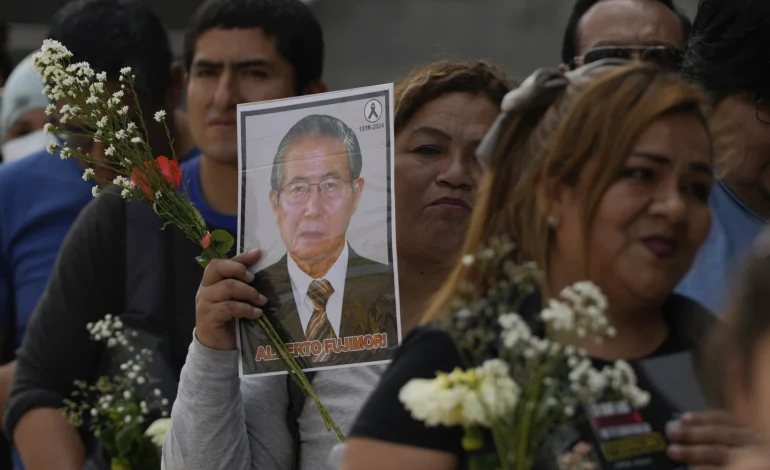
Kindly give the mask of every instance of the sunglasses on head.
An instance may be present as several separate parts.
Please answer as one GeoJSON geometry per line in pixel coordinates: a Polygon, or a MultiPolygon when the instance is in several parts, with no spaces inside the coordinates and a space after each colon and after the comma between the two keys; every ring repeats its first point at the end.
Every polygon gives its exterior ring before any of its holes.
{"type": "Polygon", "coordinates": [[[597,47],[586,52],[583,56],[577,57],[573,60],[573,67],[581,66],[590,63],[605,59],[612,58],[631,60],[639,60],[651,62],[665,68],[677,70],[681,67],[684,55],[682,51],[676,48],[669,46],[608,46],[606,47],[597,47]]]}

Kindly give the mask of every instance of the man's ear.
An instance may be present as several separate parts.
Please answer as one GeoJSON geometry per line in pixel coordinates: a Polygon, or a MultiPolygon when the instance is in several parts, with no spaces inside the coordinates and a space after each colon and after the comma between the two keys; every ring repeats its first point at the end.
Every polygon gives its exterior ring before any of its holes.
{"type": "Polygon", "coordinates": [[[320,79],[311,82],[307,85],[303,91],[303,95],[309,95],[328,92],[328,88],[326,84],[320,79]]]}
{"type": "Polygon", "coordinates": [[[354,193],[354,203],[353,212],[356,212],[364,186],[365,181],[363,177],[359,177],[354,180],[352,184],[353,189],[354,193]]]}
{"type": "Polygon", "coordinates": [[[278,202],[279,194],[276,190],[272,189],[270,189],[269,194],[269,199],[271,204],[271,208],[274,214],[276,214],[278,209],[278,202]]]}
{"type": "Polygon", "coordinates": [[[185,90],[186,78],[184,70],[182,66],[179,62],[175,62],[171,65],[169,77],[168,92],[169,106],[174,110],[180,107],[183,101],[184,91],[185,90]]]}

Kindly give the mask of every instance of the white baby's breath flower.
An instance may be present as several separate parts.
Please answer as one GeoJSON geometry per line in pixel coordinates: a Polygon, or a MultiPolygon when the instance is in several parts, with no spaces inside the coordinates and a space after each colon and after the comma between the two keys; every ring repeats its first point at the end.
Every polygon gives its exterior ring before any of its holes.
{"type": "Polygon", "coordinates": [[[122,68],[121,67],[120,74],[123,75],[127,75],[131,73],[132,68],[127,66],[122,68]]]}
{"type": "Polygon", "coordinates": [[[121,129],[115,133],[115,139],[120,140],[124,139],[126,136],[125,130],[121,129]]]}
{"type": "Polygon", "coordinates": [[[95,197],[99,196],[100,192],[99,186],[97,185],[96,185],[92,187],[92,196],[95,197]]]}
{"type": "Polygon", "coordinates": [[[124,419],[125,423],[129,423],[133,420],[132,419],[131,415],[126,415],[124,419]]]}
{"type": "Polygon", "coordinates": [[[91,415],[94,417],[98,416],[98,410],[96,408],[92,408],[91,411],[91,415]]]}
{"type": "Polygon", "coordinates": [[[137,377],[137,382],[140,386],[141,385],[145,383],[145,378],[141,376],[137,377]]]}
{"type": "Polygon", "coordinates": [[[87,181],[92,178],[95,177],[95,171],[91,168],[87,168],[84,172],[82,176],[83,181],[87,181]]]}
{"type": "Polygon", "coordinates": [[[156,191],[155,195],[155,199],[158,200],[160,199],[162,194],[160,190],[156,191]]]}
{"type": "Polygon", "coordinates": [[[98,103],[98,97],[92,94],[86,99],[86,104],[93,105],[98,103]]]}
{"type": "Polygon", "coordinates": [[[474,263],[475,259],[473,255],[469,254],[462,257],[462,264],[467,267],[472,266],[474,263]]]}
{"type": "Polygon", "coordinates": [[[48,134],[51,133],[52,133],[55,131],[55,127],[50,123],[46,123],[43,128],[44,132],[48,134]]]}
{"type": "Polygon", "coordinates": [[[164,110],[160,110],[155,113],[154,118],[157,122],[163,122],[165,119],[166,113],[164,110]]]}
{"type": "Polygon", "coordinates": [[[156,397],[160,397],[161,395],[161,391],[157,388],[153,390],[153,395],[156,397]]]}
{"type": "Polygon", "coordinates": [[[104,152],[106,156],[113,156],[115,152],[115,147],[112,145],[110,145],[104,152]]]}
{"type": "Polygon", "coordinates": [[[49,104],[45,109],[45,114],[50,116],[52,114],[58,111],[55,105],[53,104],[49,104]]]}
{"type": "Polygon", "coordinates": [[[131,198],[132,192],[131,190],[126,188],[121,191],[121,197],[125,199],[131,198]]]}
{"type": "Polygon", "coordinates": [[[96,123],[96,124],[99,129],[103,129],[108,123],[108,119],[107,116],[102,116],[96,123]]]}
{"type": "Polygon", "coordinates": [[[57,151],[61,149],[61,146],[59,145],[55,142],[49,142],[46,147],[47,152],[51,154],[55,154],[57,151]]]}
{"type": "Polygon", "coordinates": [[[125,391],[123,395],[125,400],[130,400],[132,396],[130,392],[129,391],[125,391]]]}
{"type": "Polygon", "coordinates": [[[106,72],[102,71],[102,72],[96,74],[96,80],[99,82],[105,82],[107,78],[107,76],[106,72]]]}
{"type": "Polygon", "coordinates": [[[498,316],[498,322],[502,329],[500,336],[504,347],[510,349],[518,346],[523,343],[528,344],[532,341],[532,333],[530,328],[520,315],[513,313],[498,316]]]}
{"type": "Polygon", "coordinates": [[[127,115],[129,107],[126,105],[124,105],[119,111],[118,109],[118,114],[121,115],[127,115]]]}
{"type": "Polygon", "coordinates": [[[130,132],[134,132],[137,128],[136,124],[133,122],[129,122],[127,125],[127,131],[130,132]]]}
{"type": "Polygon", "coordinates": [[[548,307],[541,312],[541,318],[544,323],[549,324],[557,331],[569,331],[573,330],[575,321],[575,313],[567,304],[553,299],[549,301],[548,307]]]}
{"type": "Polygon", "coordinates": [[[135,144],[139,144],[142,143],[142,139],[139,137],[133,137],[131,140],[131,142],[135,144]]]}

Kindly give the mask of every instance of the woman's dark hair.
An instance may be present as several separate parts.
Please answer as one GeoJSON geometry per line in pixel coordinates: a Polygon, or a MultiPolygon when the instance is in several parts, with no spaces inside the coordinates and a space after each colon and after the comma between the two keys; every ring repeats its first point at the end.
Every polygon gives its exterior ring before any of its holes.
{"type": "Polygon", "coordinates": [[[189,71],[194,57],[197,40],[204,34],[213,29],[261,29],[266,36],[275,38],[278,52],[293,68],[295,79],[295,91],[300,95],[309,83],[321,78],[324,59],[324,41],[321,25],[309,7],[299,0],[205,0],[194,13],[190,19],[185,33],[183,50],[185,67],[189,71]]]}
{"type": "Polygon", "coordinates": [[[454,92],[465,92],[484,95],[491,100],[494,104],[499,106],[502,100],[507,93],[518,85],[516,81],[507,77],[503,69],[485,60],[479,60],[468,62],[459,61],[441,60],[424,65],[413,70],[398,83],[394,91],[394,102],[395,106],[394,125],[395,132],[399,131],[419,109],[429,102],[443,95],[454,92]]]}
{"type": "Polygon", "coordinates": [[[751,93],[757,98],[770,98],[770,15],[770,2],[763,0],[730,1],[724,0],[700,0],[690,40],[683,67],[683,73],[689,78],[697,81],[718,100],[730,94],[741,93],[751,93]]]}
{"type": "MultiPolygon", "coordinates": [[[[578,27],[581,19],[590,9],[602,0],[577,0],[574,5],[566,26],[563,38],[561,54],[563,64],[569,64],[578,54],[579,47],[578,32],[578,27]]],[[[683,43],[686,45],[691,34],[692,24],[689,18],[675,7],[672,0],[655,0],[662,4],[673,12],[677,17],[681,23],[683,39],[683,43]]]]}
{"type": "Polygon", "coordinates": [[[109,78],[117,80],[121,68],[129,66],[136,77],[136,88],[140,95],[147,95],[156,103],[163,103],[169,83],[172,55],[166,30],[158,16],[147,6],[136,0],[76,0],[65,5],[55,14],[46,37],[59,41],[72,52],[74,62],[87,61],[96,72],[106,72],[109,78]]]}

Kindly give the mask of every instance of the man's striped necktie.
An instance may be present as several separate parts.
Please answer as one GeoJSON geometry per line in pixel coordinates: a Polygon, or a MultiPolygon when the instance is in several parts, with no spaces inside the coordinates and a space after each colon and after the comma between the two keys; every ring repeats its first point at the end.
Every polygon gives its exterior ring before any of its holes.
{"type": "MultiPolygon", "coordinates": [[[[327,303],[329,299],[334,291],[333,287],[329,281],[325,280],[314,280],[310,285],[307,294],[314,307],[314,310],[305,332],[307,341],[320,341],[323,347],[325,339],[336,339],[336,335],[332,326],[327,317],[326,310],[327,303]]],[[[327,362],[331,356],[331,350],[327,353],[324,348],[321,353],[315,356],[313,362],[327,362]]]]}

